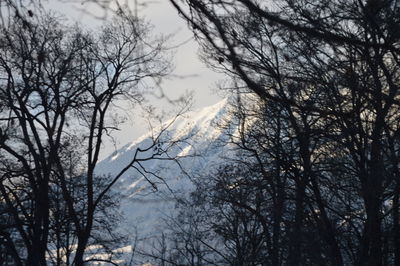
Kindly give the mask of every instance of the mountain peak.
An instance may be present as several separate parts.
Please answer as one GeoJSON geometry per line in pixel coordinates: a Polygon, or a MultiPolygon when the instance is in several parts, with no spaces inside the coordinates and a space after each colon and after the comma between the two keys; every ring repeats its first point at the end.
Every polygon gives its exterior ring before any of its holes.
{"type": "MultiPolygon", "coordinates": [[[[147,239],[159,235],[163,230],[162,216],[173,214],[175,202],[174,198],[182,193],[186,194],[193,190],[193,184],[188,176],[193,178],[199,173],[204,173],[220,162],[220,157],[230,152],[228,147],[221,144],[221,139],[228,137],[222,125],[230,120],[230,110],[229,99],[223,99],[216,104],[186,113],[165,123],[163,132],[156,141],[160,149],[168,149],[167,153],[170,158],[178,158],[178,163],[174,160],[165,160],[166,157],[141,162],[128,170],[123,174],[115,185],[113,189],[122,195],[121,208],[124,218],[120,227],[122,231],[132,233],[132,238],[147,239]],[[166,124],[171,126],[165,128],[166,124]],[[153,190],[157,186],[157,191],[153,190]]],[[[152,155],[155,140],[151,137],[158,132],[150,132],[135,140],[128,143],[98,164],[96,173],[115,176],[132,161],[138,149],[145,150],[151,148],[144,156],[152,155]]],[[[142,249],[149,243],[145,243],[142,249]]]]}

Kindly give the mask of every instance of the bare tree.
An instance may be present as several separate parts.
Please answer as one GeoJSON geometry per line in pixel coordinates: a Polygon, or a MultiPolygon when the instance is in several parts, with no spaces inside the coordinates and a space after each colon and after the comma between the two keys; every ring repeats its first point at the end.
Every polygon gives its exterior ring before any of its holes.
{"type": "Polygon", "coordinates": [[[313,215],[314,226],[323,232],[334,264],[379,265],[394,264],[399,258],[397,245],[388,232],[396,232],[398,212],[396,161],[398,147],[393,138],[398,130],[399,88],[399,5],[397,1],[274,1],[264,2],[248,0],[233,1],[195,0],[180,1],[170,0],[184,19],[188,21],[198,41],[203,47],[203,56],[207,63],[240,81],[239,91],[252,91],[268,105],[275,104],[284,110],[286,123],[290,126],[296,149],[290,158],[294,159],[293,165],[299,165],[299,172],[293,176],[296,204],[292,211],[295,216],[287,260],[290,265],[308,264],[308,258],[302,257],[302,248],[311,239],[303,239],[302,234],[304,227],[309,221],[308,215],[313,215]],[[392,215],[394,224],[389,223],[388,217],[392,215]]]}
{"type": "Polygon", "coordinates": [[[142,99],[141,82],[148,77],[161,77],[168,73],[169,65],[162,57],[163,43],[150,41],[148,27],[140,19],[122,14],[102,29],[99,34],[94,35],[78,27],[65,26],[60,18],[45,14],[35,16],[28,25],[17,16],[13,21],[2,25],[0,54],[1,140],[0,146],[1,166],[0,198],[2,206],[2,222],[0,230],[2,245],[16,265],[45,265],[53,254],[57,254],[55,261],[58,265],[65,264],[83,265],[85,261],[85,251],[88,245],[101,244],[94,236],[94,230],[104,229],[101,223],[107,222],[100,210],[110,209],[110,190],[124,172],[142,161],[159,156],[163,153],[162,149],[145,157],[137,155],[152,149],[159,139],[155,138],[152,146],[137,150],[135,157],[115,176],[99,177],[95,171],[104,138],[113,130],[117,129],[119,121],[115,119],[115,105],[121,99],[139,103],[142,99]]]}

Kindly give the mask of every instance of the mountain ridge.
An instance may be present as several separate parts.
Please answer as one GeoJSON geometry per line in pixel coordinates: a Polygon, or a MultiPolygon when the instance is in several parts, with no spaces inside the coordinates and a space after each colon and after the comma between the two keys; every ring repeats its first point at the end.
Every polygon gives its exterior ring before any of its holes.
{"type": "MultiPolygon", "coordinates": [[[[173,215],[176,197],[190,193],[195,187],[189,177],[196,178],[220,163],[220,158],[230,152],[230,148],[221,144],[226,142],[227,134],[221,125],[229,121],[231,113],[228,98],[213,105],[197,110],[189,112],[179,117],[171,124],[171,119],[163,125],[172,124],[163,133],[158,140],[161,144],[159,148],[164,149],[169,142],[176,142],[176,146],[170,146],[168,154],[172,159],[179,158],[177,161],[167,160],[163,157],[142,162],[145,170],[156,174],[150,178],[142,175],[135,169],[130,169],[123,174],[112,189],[122,195],[120,207],[123,219],[119,229],[124,235],[131,235],[143,242],[142,248],[149,244],[149,239],[155,239],[163,230],[163,217],[173,215]]],[[[130,162],[138,149],[146,150],[154,144],[153,133],[149,132],[133,141],[128,143],[101,161],[96,168],[96,173],[113,176],[130,162]]],[[[147,156],[158,151],[151,149],[142,156],[147,156]]]]}

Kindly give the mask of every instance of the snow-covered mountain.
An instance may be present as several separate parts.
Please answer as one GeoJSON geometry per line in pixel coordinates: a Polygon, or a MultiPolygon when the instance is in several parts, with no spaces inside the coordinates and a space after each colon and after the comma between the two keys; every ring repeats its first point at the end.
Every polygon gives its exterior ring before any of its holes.
{"type": "Polygon", "coordinates": [[[221,158],[228,155],[232,152],[226,142],[228,135],[226,131],[234,131],[235,129],[223,127],[230,119],[230,110],[228,100],[224,99],[217,104],[195,111],[187,113],[175,119],[164,123],[170,127],[161,129],[163,131],[158,139],[153,136],[160,132],[151,132],[124,146],[99,163],[96,169],[97,173],[108,174],[112,177],[116,175],[131,162],[134,157],[141,159],[155,157],[159,159],[145,160],[128,169],[114,186],[114,190],[122,193],[123,197],[121,204],[124,219],[120,229],[124,233],[138,238],[141,245],[148,245],[152,239],[160,235],[164,226],[163,218],[174,213],[175,196],[190,192],[193,187],[192,178],[201,178],[201,174],[206,172],[221,162],[221,158]],[[178,158],[176,162],[167,158],[178,158]]]}

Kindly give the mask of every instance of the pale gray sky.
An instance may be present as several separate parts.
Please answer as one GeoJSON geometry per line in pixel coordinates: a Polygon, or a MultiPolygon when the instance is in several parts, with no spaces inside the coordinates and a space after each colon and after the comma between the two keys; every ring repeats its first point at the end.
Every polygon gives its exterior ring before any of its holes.
{"type": "MultiPolygon", "coordinates": [[[[221,99],[215,92],[217,87],[216,83],[224,78],[221,74],[215,73],[206,67],[199,59],[197,54],[198,50],[198,46],[192,38],[194,36],[187,27],[186,23],[178,16],[177,12],[171,5],[168,0],[138,0],[139,3],[146,3],[146,7],[142,6],[139,10],[139,15],[144,17],[154,25],[154,33],[168,35],[173,34],[169,42],[169,46],[185,43],[176,49],[173,61],[175,68],[172,77],[163,81],[162,87],[166,95],[171,98],[176,98],[187,91],[194,91],[194,109],[211,105],[217,102],[221,99]],[[181,76],[185,78],[173,77],[175,76],[181,76]]],[[[93,5],[82,5],[80,1],[62,0],[55,1],[51,0],[43,4],[71,19],[80,21],[84,25],[91,27],[93,25],[100,25],[103,20],[94,17],[103,17],[105,14],[103,10],[93,5]]],[[[148,131],[147,124],[141,117],[141,110],[132,110],[130,118],[122,127],[121,131],[114,134],[117,148],[135,139],[148,131]]],[[[171,105],[165,100],[156,100],[155,98],[149,97],[151,104],[157,107],[159,112],[172,109],[171,105]]],[[[111,153],[115,148],[108,142],[102,157],[106,156],[111,153]]],[[[134,4],[134,0],[126,0],[132,5],[134,4]]]]}

